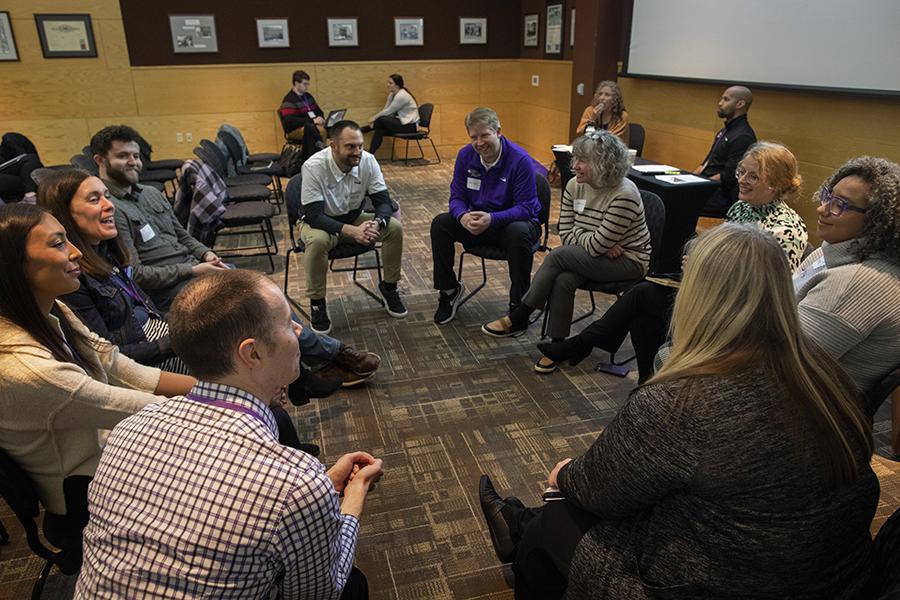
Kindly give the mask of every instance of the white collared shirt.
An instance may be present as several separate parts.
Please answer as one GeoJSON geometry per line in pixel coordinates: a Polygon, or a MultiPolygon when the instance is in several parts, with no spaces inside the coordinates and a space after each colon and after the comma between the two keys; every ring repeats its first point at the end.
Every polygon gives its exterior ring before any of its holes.
{"type": "Polygon", "coordinates": [[[483,157],[479,153],[479,158],[483,167],[485,168],[485,171],[488,171],[499,163],[502,157],[503,147],[501,140],[500,150],[497,156],[496,160],[489,164],[485,162],[483,157]]]}
{"type": "Polygon", "coordinates": [[[335,162],[331,148],[326,148],[313,155],[302,165],[302,177],[301,204],[308,205],[317,202],[325,202],[325,214],[332,217],[345,215],[357,209],[361,206],[366,195],[370,195],[387,189],[380,167],[374,156],[363,150],[359,166],[355,166],[348,172],[343,172],[335,162]]]}

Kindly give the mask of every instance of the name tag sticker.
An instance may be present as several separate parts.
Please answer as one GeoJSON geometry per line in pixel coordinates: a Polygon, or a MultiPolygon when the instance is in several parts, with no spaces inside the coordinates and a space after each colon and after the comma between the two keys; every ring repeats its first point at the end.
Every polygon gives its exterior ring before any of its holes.
{"type": "Polygon", "coordinates": [[[475,191],[479,191],[481,186],[481,180],[477,178],[471,177],[467,177],[467,188],[475,191]]]}
{"type": "Polygon", "coordinates": [[[586,204],[586,199],[573,199],[573,208],[575,212],[580,214],[584,211],[586,204]]]}
{"type": "Polygon", "coordinates": [[[307,114],[310,119],[314,119],[316,116],[315,112],[311,111],[310,110],[307,114]]]}
{"type": "Polygon", "coordinates": [[[142,227],[139,231],[141,235],[143,242],[147,242],[155,237],[155,233],[151,225],[148,223],[142,227]]]}

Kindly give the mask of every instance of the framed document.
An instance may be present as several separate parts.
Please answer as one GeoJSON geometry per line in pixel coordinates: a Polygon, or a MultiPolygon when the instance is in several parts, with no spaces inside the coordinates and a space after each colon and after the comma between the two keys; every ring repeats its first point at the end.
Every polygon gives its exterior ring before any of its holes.
{"type": "Polygon", "coordinates": [[[539,14],[535,13],[536,14],[529,14],[524,16],[524,30],[523,45],[526,47],[538,47],[538,36],[539,14]]]}
{"type": "Polygon", "coordinates": [[[327,18],[329,46],[358,46],[358,26],[356,18],[327,18]]]}
{"type": "Polygon", "coordinates": [[[468,18],[462,17],[459,19],[460,25],[460,44],[487,44],[487,18],[468,18]]]}
{"type": "Polygon", "coordinates": [[[44,58],[89,57],[97,57],[97,51],[92,28],[91,18],[89,14],[34,14],[36,24],[44,58]]]}
{"type": "Polygon", "coordinates": [[[395,30],[395,46],[424,46],[424,18],[394,18],[395,30]]]}
{"type": "Polygon", "coordinates": [[[256,21],[259,48],[289,48],[290,46],[288,23],[288,19],[264,19],[258,18],[256,21]]]}
{"type": "Polygon", "coordinates": [[[4,11],[0,11],[0,61],[18,61],[19,57],[17,53],[17,49],[12,29],[9,12],[4,11]]]}
{"type": "Polygon", "coordinates": [[[214,15],[169,15],[170,27],[174,53],[213,53],[218,52],[217,38],[214,15]]]}
{"type": "Polygon", "coordinates": [[[545,36],[545,54],[557,54],[562,55],[563,14],[563,4],[547,4],[547,14],[545,36]]]}

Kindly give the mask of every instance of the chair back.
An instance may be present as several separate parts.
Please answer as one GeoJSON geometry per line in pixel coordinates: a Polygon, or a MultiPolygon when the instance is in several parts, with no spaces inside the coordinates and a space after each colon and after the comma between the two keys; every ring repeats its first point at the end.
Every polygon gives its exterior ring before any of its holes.
{"type": "Polygon", "coordinates": [[[549,182],[545,176],[536,172],[535,179],[537,194],[540,204],[539,221],[544,232],[542,244],[539,249],[543,251],[548,249],[547,244],[549,237],[549,223],[551,208],[551,190],[549,182]]]}
{"type": "Polygon", "coordinates": [[[31,177],[35,184],[39,186],[56,172],[59,169],[46,167],[41,167],[31,172],[31,177]]]}
{"type": "Polygon", "coordinates": [[[432,118],[434,107],[433,103],[426,103],[418,106],[419,120],[418,126],[425,129],[430,130],[430,122],[432,118]]]}
{"type": "Polygon", "coordinates": [[[227,176],[227,169],[225,161],[221,154],[221,152],[215,144],[209,140],[203,139],[200,143],[201,145],[193,150],[194,154],[213,169],[219,176],[223,178],[227,176]]]}
{"type": "Polygon", "coordinates": [[[218,136],[218,139],[223,143],[227,150],[227,158],[234,167],[236,171],[238,167],[244,166],[243,159],[243,150],[237,139],[229,132],[220,129],[218,136]]]}
{"type": "Polygon", "coordinates": [[[137,140],[139,147],[141,156],[147,160],[150,161],[152,157],[152,147],[150,143],[144,138],[138,134],[138,140],[137,140]]]}
{"type": "Polygon", "coordinates": [[[662,241],[666,217],[666,211],[664,203],[658,195],[649,191],[641,190],[640,193],[644,209],[645,219],[650,236],[651,248],[650,273],[655,272],[657,260],[657,256],[662,247],[662,241]]]}
{"type": "Polygon", "coordinates": [[[290,179],[284,191],[285,204],[287,209],[288,221],[289,226],[292,232],[294,227],[302,217],[302,204],[301,200],[302,182],[302,174],[298,173],[290,179]]]}
{"type": "Polygon", "coordinates": [[[634,123],[629,123],[629,148],[637,151],[637,156],[642,156],[645,139],[645,130],[640,124],[634,123]]]}
{"type": "Polygon", "coordinates": [[[881,405],[893,392],[896,388],[900,387],[900,363],[895,368],[872,389],[865,392],[865,407],[867,415],[872,419],[877,412],[881,405]]]}
{"type": "Polygon", "coordinates": [[[75,167],[87,171],[92,175],[99,177],[99,168],[92,158],[82,153],[71,156],[70,163],[75,167]]]}

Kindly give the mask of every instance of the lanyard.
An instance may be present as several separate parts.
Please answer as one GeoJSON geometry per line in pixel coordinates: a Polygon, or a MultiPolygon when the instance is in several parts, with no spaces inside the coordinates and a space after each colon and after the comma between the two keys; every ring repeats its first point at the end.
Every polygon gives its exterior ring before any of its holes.
{"type": "Polygon", "coordinates": [[[270,426],[259,413],[245,406],[230,402],[202,397],[189,392],[184,398],[205,404],[231,410],[249,415],[256,419],[265,426],[267,430],[271,430],[270,426]]]}
{"type": "Polygon", "coordinates": [[[148,310],[152,314],[156,313],[147,304],[134,283],[130,276],[131,266],[127,267],[123,270],[117,265],[115,265],[111,277],[116,284],[129,296],[136,302],[148,310]]]}

